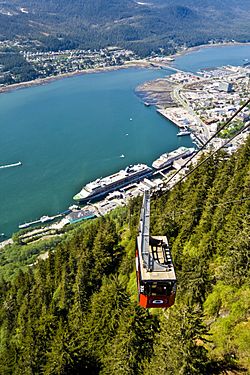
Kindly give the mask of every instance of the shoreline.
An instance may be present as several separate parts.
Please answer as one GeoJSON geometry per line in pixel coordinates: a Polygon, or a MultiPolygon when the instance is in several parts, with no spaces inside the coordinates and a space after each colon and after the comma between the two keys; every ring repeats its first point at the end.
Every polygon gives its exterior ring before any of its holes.
{"type": "Polygon", "coordinates": [[[89,69],[78,71],[70,72],[48,77],[42,78],[38,78],[31,81],[22,82],[2,87],[0,87],[0,94],[6,93],[17,90],[27,88],[34,86],[38,86],[45,85],[54,81],[55,81],[80,75],[90,74],[103,73],[118,70],[132,68],[149,68],[154,69],[149,61],[144,60],[133,60],[123,65],[112,66],[104,67],[89,69]]]}
{"type": "MultiPolygon", "coordinates": [[[[7,93],[12,91],[30,87],[35,86],[45,85],[54,81],[66,78],[70,78],[79,75],[98,73],[102,73],[114,71],[123,69],[132,68],[138,68],[153,69],[151,70],[158,69],[157,67],[153,67],[150,60],[140,59],[142,60],[133,60],[122,65],[103,67],[78,71],[62,74],[55,76],[38,79],[30,81],[7,86],[3,88],[0,88],[0,93],[7,93]]],[[[238,46],[249,46],[250,42],[246,43],[225,43],[211,44],[192,47],[172,55],[166,57],[179,57],[194,52],[203,48],[217,47],[238,46]]],[[[9,240],[3,240],[0,236],[0,245],[4,242],[9,240]]],[[[153,104],[152,105],[157,111],[157,105],[153,104]]],[[[11,235],[16,232],[15,230],[11,235]]],[[[169,65],[171,68],[171,63],[169,65]]]]}
{"type": "Polygon", "coordinates": [[[175,53],[175,54],[167,56],[167,57],[176,58],[199,50],[205,48],[215,48],[224,47],[241,46],[245,46],[250,45],[250,42],[226,42],[224,43],[205,44],[203,44],[198,46],[190,47],[182,51],[178,52],[175,53]]]}
{"type": "MultiPolygon", "coordinates": [[[[86,74],[102,73],[112,71],[130,68],[147,68],[154,69],[151,64],[150,60],[142,59],[138,60],[133,60],[128,62],[123,65],[112,66],[96,68],[89,69],[60,74],[56,76],[52,76],[43,78],[38,78],[32,81],[22,82],[6,86],[0,87],[0,94],[34,86],[40,86],[58,80],[86,74]]],[[[182,51],[177,52],[174,54],[166,56],[168,58],[172,58],[174,59],[199,50],[199,49],[215,47],[239,46],[241,45],[243,46],[250,45],[250,42],[242,43],[244,42],[230,42],[226,43],[205,44],[188,48],[182,51]]],[[[169,62],[169,67],[171,68],[173,62],[169,62]]]]}

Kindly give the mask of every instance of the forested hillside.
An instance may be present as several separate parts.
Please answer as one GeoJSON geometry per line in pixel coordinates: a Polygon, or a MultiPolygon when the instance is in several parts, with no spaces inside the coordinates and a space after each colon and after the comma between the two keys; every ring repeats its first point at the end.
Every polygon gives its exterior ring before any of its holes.
{"type": "MultiPolygon", "coordinates": [[[[139,198],[131,201],[129,207],[115,211],[111,215],[82,224],[65,234],[63,239],[53,243],[48,259],[26,267],[11,279],[6,272],[0,283],[0,374],[115,374],[175,375],[186,374],[221,374],[232,369],[238,374],[250,372],[250,320],[249,256],[250,186],[250,138],[247,143],[230,158],[225,154],[216,155],[194,173],[183,183],[171,191],[153,197],[151,207],[151,233],[167,235],[171,245],[178,281],[176,304],[168,310],[148,311],[138,306],[135,276],[135,241],[138,225],[138,218],[141,202],[139,198]]],[[[28,246],[30,253],[36,254],[42,248],[40,243],[28,246]]],[[[22,254],[23,248],[14,244],[16,253],[22,254]]],[[[6,255],[11,252],[11,247],[4,249],[6,255]]]]}
{"type": "Polygon", "coordinates": [[[74,0],[70,1],[62,0],[6,0],[0,4],[0,39],[27,38],[36,41],[36,45],[43,49],[56,49],[60,48],[79,47],[95,49],[109,45],[116,45],[132,49],[141,56],[149,54],[152,50],[156,51],[163,47],[165,53],[172,53],[180,45],[192,46],[208,42],[210,40],[228,40],[249,41],[250,4],[248,0],[241,1],[231,0],[210,1],[192,0],[155,0],[151,1],[117,0],[74,0]]]}

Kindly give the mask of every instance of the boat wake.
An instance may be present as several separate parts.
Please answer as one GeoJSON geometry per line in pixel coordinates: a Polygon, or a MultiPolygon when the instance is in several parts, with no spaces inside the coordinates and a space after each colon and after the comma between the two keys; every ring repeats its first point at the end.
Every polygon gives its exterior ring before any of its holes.
{"type": "Polygon", "coordinates": [[[23,163],[19,161],[19,162],[11,164],[4,165],[0,166],[0,169],[2,169],[14,167],[21,166],[22,164],[23,163]]]}

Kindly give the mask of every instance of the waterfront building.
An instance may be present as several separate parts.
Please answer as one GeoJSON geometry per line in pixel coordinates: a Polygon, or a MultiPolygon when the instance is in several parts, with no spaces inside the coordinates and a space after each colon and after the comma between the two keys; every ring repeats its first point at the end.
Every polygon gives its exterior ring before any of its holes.
{"type": "Polygon", "coordinates": [[[229,93],[233,91],[233,87],[232,83],[227,82],[223,81],[224,82],[220,82],[218,88],[219,91],[223,91],[229,93]]]}

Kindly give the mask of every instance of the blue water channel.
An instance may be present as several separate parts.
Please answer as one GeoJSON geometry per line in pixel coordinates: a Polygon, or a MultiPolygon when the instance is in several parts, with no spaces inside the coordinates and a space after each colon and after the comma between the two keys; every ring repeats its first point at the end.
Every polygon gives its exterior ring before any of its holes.
{"type": "MultiPolygon", "coordinates": [[[[140,83],[162,77],[171,73],[166,70],[129,69],[103,73],[82,75],[60,80],[44,85],[18,90],[0,95],[0,165],[21,161],[23,166],[0,170],[0,232],[8,236],[18,229],[18,224],[37,219],[43,215],[53,215],[64,210],[73,203],[72,198],[81,188],[85,184],[95,178],[108,175],[130,164],[145,163],[149,165],[163,152],[170,151],[182,145],[191,146],[190,137],[177,138],[178,129],[170,122],[161,117],[152,107],[146,107],[136,95],[134,90],[140,83]]],[[[205,49],[177,58],[175,64],[178,68],[193,71],[209,66],[223,65],[232,63],[241,64],[243,58],[250,58],[250,46],[245,46],[216,48],[215,52],[210,49],[205,49]],[[229,48],[226,54],[224,48],[229,48]]]]}

